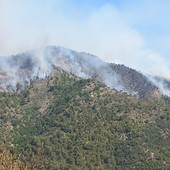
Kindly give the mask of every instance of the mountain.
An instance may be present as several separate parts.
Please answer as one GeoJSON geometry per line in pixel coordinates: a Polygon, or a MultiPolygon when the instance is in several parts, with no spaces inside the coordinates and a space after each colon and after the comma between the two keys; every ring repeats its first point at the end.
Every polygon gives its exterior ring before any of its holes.
{"type": "Polygon", "coordinates": [[[9,169],[16,166],[20,169],[43,170],[49,169],[53,170],[92,169],[110,170],[153,169],[170,169],[170,148],[170,127],[169,123],[170,117],[170,107],[168,98],[163,98],[159,100],[152,100],[140,99],[139,97],[119,92],[106,86],[95,79],[84,79],[69,73],[63,72],[58,69],[53,72],[53,75],[41,80],[32,82],[30,86],[26,87],[24,91],[19,91],[11,93],[7,92],[0,92],[0,145],[0,159],[4,159],[0,163],[0,169],[9,169]]]}
{"type": "Polygon", "coordinates": [[[46,78],[52,74],[55,70],[59,70],[62,72],[66,72],[77,76],[83,78],[92,78],[97,80],[103,83],[109,87],[116,89],[116,90],[126,92],[133,95],[137,95],[142,98],[160,98],[162,94],[166,95],[170,95],[169,91],[170,87],[170,81],[160,77],[147,76],[133,69],[127,67],[123,65],[106,63],[96,56],[86,53],[82,52],[78,52],[60,47],[51,46],[47,46],[47,47],[39,49],[34,50],[13,56],[4,57],[0,57],[0,87],[1,91],[16,91],[19,85],[23,88],[28,85],[37,80],[46,78]]]}
{"type": "Polygon", "coordinates": [[[0,57],[0,85],[1,89],[0,96],[0,169],[17,170],[25,169],[30,170],[55,170],[92,169],[111,170],[152,169],[157,170],[170,169],[170,126],[169,122],[170,118],[170,98],[161,94],[169,94],[170,82],[164,78],[153,76],[144,75],[137,71],[123,65],[107,63],[95,56],[90,54],[74,51],[60,47],[54,47],[50,46],[16,55],[5,57],[0,57]]]}

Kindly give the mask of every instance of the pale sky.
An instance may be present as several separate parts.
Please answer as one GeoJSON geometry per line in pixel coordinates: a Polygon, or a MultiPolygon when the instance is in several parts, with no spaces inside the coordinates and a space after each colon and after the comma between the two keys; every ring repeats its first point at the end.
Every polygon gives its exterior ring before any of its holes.
{"type": "Polygon", "coordinates": [[[110,62],[122,63],[138,70],[151,74],[161,75],[170,79],[170,50],[169,46],[170,42],[170,0],[0,0],[0,56],[9,55],[40,47],[46,45],[54,45],[66,47],[74,50],[88,52],[98,56],[105,61],[110,62]]]}

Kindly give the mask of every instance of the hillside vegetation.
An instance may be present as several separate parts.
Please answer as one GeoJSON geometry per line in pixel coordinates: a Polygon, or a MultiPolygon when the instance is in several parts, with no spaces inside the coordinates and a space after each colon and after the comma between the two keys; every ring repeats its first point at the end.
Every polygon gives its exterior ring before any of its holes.
{"type": "MultiPolygon", "coordinates": [[[[6,143],[6,148],[11,157],[15,157],[20,162],[26,164],[28,168],[37,170],[41,169],[56,170],[104,170],[122,170],[141,169],[145,170],[154,169],[152,170],[170,169],[170,109],[169,98],[165,98],[160,100],[143,100],[136,97],[121,93],[111,89],[96,81],[91,79],[81,79],[71,75],[57,72],[55,75],[45,80],[41,80],[32,84],[23,92],[18,89],[18,93],[0,93],[0,140],[1,144],[6,143]]],[[[0,165],[4,162],[0,160],[0,165]]]]}

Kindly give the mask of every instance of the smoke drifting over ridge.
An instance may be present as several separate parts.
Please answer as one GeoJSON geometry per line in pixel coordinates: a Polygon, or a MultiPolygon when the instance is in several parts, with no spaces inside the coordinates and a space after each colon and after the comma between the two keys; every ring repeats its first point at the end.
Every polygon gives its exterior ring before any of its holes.
{"type": "MultiPolygon", "coordinates": [[[[103,62],[96,61],[92,56],[85,53],[73,53],[68,50],[65,50],[56,56],[61,66],[57,65],[56,59],[53,55],[49,54],[39,47],[51,44],[54,45],[56,44],[61,46],[79,51],[83,51],[91,53],[100,57],[103,61],[124,64],[141,72],[164,77],[170,80],[170,62],[162,55],[149,46],[147,40],[140,31],[134,26],[133,19],[134,15],[132,7],[124,9],[119,8],[113,4],[105,3],[90,11],[88,5],[80,6],[76,7],[65,0],[53,0],[47,1],[35,0],[6,0],[4,1],[0,1],[0,57],[0,69],[5,71],[0,73],[1,82],[3,82],[4,88],[8,85],[9,86],[14,87],[18,81],[23,84],[30,84],[30,79],[43,78],[49,75],[54,66],[61,67],[63,56],[60,54],[64,54],[69,62],[69,56],[72,62],[70,66],[65,67],[66,71],[73,72],[77,75],[87,78],[89,75],[86,65],[93,67],[91,75],[96,75],[94,69],[105,69],[102,75],[97,75],[97,77],[110,87],[114,87],[119,90],[124,90],[124,87],[121,86],[119,82],[119,76],[117,75],[103,62]],[[4,57],[6,56],[15,54],[35,48],[40,49],[31,52],[25,53],[17,58],[16,55],[13,60],[12,57],[4,57]],[[78,55],[85,64],[82,66],[79,61],[75,60],[75,55],[78,55]],[[82,59],[88,57],[88,62],[82,59]],[[7,71],[10,76],[6,76],[7,71]],[[114,77],[110,78],[110,75],[114,75],[114,77]]],[[[158,86],[164,94],[169,94],[166,83],[157,79],[151,79],[152,82],[158,86]]],[[[141,10],[138,3],[138,10],[145,11],[145,5],[140,5],[141,10]]],[[[148,13],[144,14],[142,12],[143,19],[149,18],[148,13]]],[[[155,7],[153,3],[149,3],[152,8],[155,7]]],[[[148,1],[143,0],[144,4],[148,4],[148,1]]],[[[162,5],[158,3],[157,6],[162,5]]]]}
{"type": "Polygon", "coordinates": [[[117,76],[107,63],[104,62],[97,57],[86,53],[81,53],[60,47],[49,46],[40,49],[34,50],[13,56],[5,57],[0,57],[0,85],[3,90],[16,90],[17,83],[20,83],[24,87],[29,84],[33,81],[39,79],[43,79],[47,77],[53,73],[53,70],[58,69],[66,72],[71,73],[83,78],[95,78],[112,88],[116,88],[118,90],[124,90],[118,82],[117,76]]]}
{"type": "Polygon", "coordinates": [[[47,45],[57,45],[72,49],[79,51],[83,51],[91,53],[100,57],[106,62],[121,63],[146,73],[162,76],[170,79],[169,61],[159,53],[148,46],[147,41],[140,31],[133,26],[134,24],[131,18],[135,14],[130,14],[131,8],[123,10],[109,3],[103,4],[92,10],[88,10],[89,6],[77,6],[71,5],[67,0],[53,0],[49,1],[45,0],[44,1],[24,0],[26,1],[18,0],[6,0],[0,2],[0,56],[13,55],[25,51],[47,45]]]}
{"type": "Polygon", "coordinates": [[[55,69],[61,72],[64,72],[70,73],[82,78],[93,78],[103,83],[109,87],[114,88],[119,91],[123,91],[133,95],[137,95],[143,98],[149,98],[153,96],[152,94],[159,90],[164,94],[170,96],[170,81],[160,77],[147,77],[139,72],[133,69],[127,67],[123,65],[110,64],[103,61],[96,56],[86,53],[82,52],[78,52],[61,47],[47,46],[48,47],[41,48],[16,55],[15,56],[3,57],[0,58],[0,91],[13,91],[17,90],[19,84],[23,88],[28,85],[34,81],[47,78],[49,76],[54,73],[55,69]]]}

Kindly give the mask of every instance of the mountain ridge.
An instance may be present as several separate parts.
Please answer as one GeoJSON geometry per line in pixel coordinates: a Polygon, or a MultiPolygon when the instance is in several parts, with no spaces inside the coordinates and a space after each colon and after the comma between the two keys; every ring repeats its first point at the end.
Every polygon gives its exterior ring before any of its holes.
{"type": "Polygon", "coordinates": [[[4,57],[0,58],[1,62],[0,67],[0,87],[2,91],[15,91],[18,83],[24,87],[28,85],[33,81],[45,78],[52,74],[55,69],[59,69],[61,72],[63,71],[74,74],[79,77],[84,78],[93,78],[103,83],[109,87],[114,88],[119,91],[123,91],[129,93],[133,95],[137,95],[142,98],[160,98],[162,93],[164,95],[168,95],[166,88],[170,90],[170,85],[165,87],[161,84],[170,83],[169,81],[159,77],[160,83],[155,83],[158,82],[158,78],[153,77],[149,78],[143,74],[135,70],[120,64],[106,63],[96,56],[83,52],[78,52],[68,49],[61,47],[52,46],[48,46],[41,49],[33,50],[23,53],[12,56],[4,57]],[[157,94],[156,96],[153,94],[157,94]]]}

